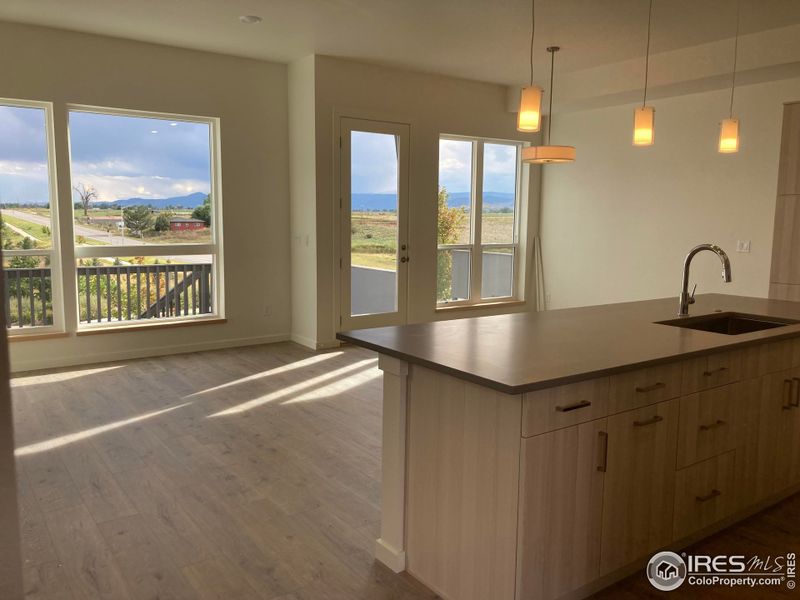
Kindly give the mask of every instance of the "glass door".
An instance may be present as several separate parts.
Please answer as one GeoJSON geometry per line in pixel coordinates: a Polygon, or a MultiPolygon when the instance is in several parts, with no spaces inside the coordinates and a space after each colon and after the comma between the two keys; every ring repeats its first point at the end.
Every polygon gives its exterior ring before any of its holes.
{"type": "Polygon", "coordinates": [[[340,161],[341,211],[340,259],[341,305],[340,330],[403,324],[406,318],[407,275],[409,257],[407,243],[407,218],[409,125],[347,118],[342,118],[340,124],[341,156],[340,161]]]}

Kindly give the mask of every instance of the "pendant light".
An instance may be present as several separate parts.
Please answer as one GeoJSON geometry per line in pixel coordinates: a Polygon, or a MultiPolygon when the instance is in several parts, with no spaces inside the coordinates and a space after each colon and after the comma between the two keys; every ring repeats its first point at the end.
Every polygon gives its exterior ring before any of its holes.
{"type": "Polygon", "coordinates": [[[633,145],[642,146],[653,145],[654,141],[654,107],[647,105],[647,92],[649,72],[649,61],[652,17],[653,7],[653,0],[650,0],[648,22],[644,88],[642,107],[635,108],[634,113],[633,145]]]}
{"type": "Polygon", "coordinates": [[[575,161],[576,153],[575,147],[571,146],[550,145],[551,139],[552,117],[553,113],[552,109],[554,90],[554,57],[556,52],[561,48],[557,46],[551,46],[546,49],[551,55],[550,87],[549,92],[549,108],[547,130],[547,144],[540,146],[530,146],[522,148],[522,162],[530,164],[541,164],[571,162],[575,161]]]}
{"type": "Polygon", "coordinates": [[[734,46],[733,66],[729,113],[729,117],[721,121],[720,128],[720,133],[718,147],[719,153],[734,153],[738,152],[739,146],[739,120],[733,117],[733,109],[737,64],[738,42],[740,23],[740,15],[741,1],[737,0],[737,7],[736,30],[734,46]]]}
{"type": "Polygon", "coordinates": [[[530,69],[530,84],[522,88],[518,115],[517,130],[523,132],[536,132],[540,131],[541,123],[541,103],[543,91],[541,87],[534,85],[534,43],[535,21],[535,0],[532,0],[531,17],[530,69]]]}

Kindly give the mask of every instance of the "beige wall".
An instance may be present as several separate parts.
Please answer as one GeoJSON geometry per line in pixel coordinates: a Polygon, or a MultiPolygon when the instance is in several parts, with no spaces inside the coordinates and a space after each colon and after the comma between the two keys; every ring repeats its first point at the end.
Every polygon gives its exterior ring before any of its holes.
{"type": "MultiPolygon", "coordinates": [[[[289,187],[287,66],[277,64],[51,29],[0,23],[0,97],[54,101],[57,121],[65,103],[70,103],[219,117],[221,128],[225,268],[226,324],[43,341],[13,342],[10,357],[15,370],[285,339],[290,331],[289,187]]],[[[68,179],[62,178],[60,185],[60,206],[63,214],[71,215],[68,179]]],[[[59,173],[67,174],[67,164],[58,164],[59,173]]]]}
{"type": "MultiPolygon", "coordinates": [[[[317,293],[317,345],[333,344],[338,320],[337,286],[338,254],[334,232],[338,211],[334,190],[334,153],[338,148],[334,136],[338,116],[360,117],[407,123],[411,126],[410,165],[409,253],[410,257],[408,318],[410,322],[508,312],[510,307],[441,313],[435,313],[436,263],[436,217],[438,178],[438,138],[442,133],[526,141],[534,139],[516,132],[516,115],[507,111],[507,88],[501,86],[420,73],[320,56],[316,59],[316,114],[317,206],[316,221],[318,262],[317,293]]],[[[523,215],[523,223],[530,223],[530,231],[536,231],[538,214],[538,168],[533,168],[530,176],[532,196],[531,209],[523,215]]],[[[528,310],[534,296],[531,285],[533,278],[528,276],[527,304],[510,310],[528,310]]],[[[530,240],[524,252],[530,255],[530,240]]],[[[533,261],[526,260],[528,271],[533,261]]]]}
{"type": "Polygon", "coordinates": [[[316,168],[315,145],[316,141],[315,104],[315,56],[309,56],[289,65],[288,89],[289,97],[289,140],[291,203],[290,218],[292,311],[291,334],[294,341],[310,347],[316,347],[317,316],[316,312],[317,280],[316,198],[316,168]]]}
{"type": "Polygon", "coordinates": [[[736,91],[735,113],[741,118],[741,148],[739,154],[721,155],[716,150],[719,120],[726,116],[730,92],[724,90],[656,100],[656,144],[651,147],[636,148],[631,145],[632,105],[556,115],[552,126],[555,141],[577,146],[577,160],[574,164],[547,166],[543,174],[541,227],[546,293],[549,309],[672,296],[679,293],[683,257],[692,246],[704,242],[715,242],[728,252],[732,262],[733,284],[723,284],[718,259],[707,252],[695,259],[692,280],[698,282],[698,293],[711,292],[767,297],[768,288],[783,102],[800,99],[800,78],[742,87],[736,91]],[[736,253],[736,240],[751,240],[751,253],[736,253]]]}

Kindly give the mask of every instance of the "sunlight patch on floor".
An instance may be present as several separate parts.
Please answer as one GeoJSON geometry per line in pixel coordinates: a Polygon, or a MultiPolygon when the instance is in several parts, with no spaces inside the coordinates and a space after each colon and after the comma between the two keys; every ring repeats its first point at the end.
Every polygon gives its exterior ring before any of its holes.
{"type": "Polygon", "coordinates": [[[11,376],[11,388],[33,385],[57,383],[110,371],[125,367],[125,365],[114,365],[96,368],[43,374],[21,375],[11,376]]]}
{"type": "Polygon", "coordinates": [[[343,356],[342,351],[326,353],[317,355],[252,375],[247,376],[242,378],[199,391],[186,396],[188,398],[221,390],[234,386],[268,377],[275,375],[288,373],[292,371],[323,362],[332,358],[343,356]]]}
{"type": "Polygon", "coordinates": [[[289,399],[281,403],[285,405],[301,402],[317,400],[323,397],[333,395],[340,394],[367,383],[382,376],[382,371],[376,371],[363,376],[349,378],[345,381],[332,383],[305,394],[298,397],[289,399]]]}
{"type": "Polygon", "coordinates": [[[52,450],[102,434],[106,432],[124,427],[128,425],[149,419],[165,413],[170,412],[191,404],[191,402],[186,402],[181,404],[163,409],[147,413],[127,419],[114,422],[82,431],[57,437],[18,448],[15,452],[15,456],[24,456],[52,450]]]}
{"type": "Polygon", "coordinates": [[[299,383],[282,388],[268,394],[209,415],[209,418],[232,415],[256,408],[265,404],[277,401],[308,390],[317,386],[343,377],[352,375],[357,372],[364,371],[375,367],[378,359],[373,358],[359,361],[344,367],[330,371],[316,377],[309,378],[299,383]]]}

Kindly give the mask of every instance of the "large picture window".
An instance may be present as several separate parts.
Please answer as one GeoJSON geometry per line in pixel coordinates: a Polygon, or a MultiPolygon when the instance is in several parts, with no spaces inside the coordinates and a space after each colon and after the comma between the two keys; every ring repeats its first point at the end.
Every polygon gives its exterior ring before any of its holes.
{"type": "Polygon", "coordinates": [[[214,165],[216,132],[214,120],[179,118],[137,113],[133,114],[80,108],[69,110],[69,135],[79,322],[84,327],[157,319],[185,319],[219,314],[220,293],[216,267],[219,246],[218,195],[214,165]]]}
{"type": "Polygon", "coordinates": [[[518,295],[519,229],[518,218],[520,199],[520,143],[446,136],[439,142],[439,182],[437,224],[437,301],[438,305],[475,304],[517,299],[518,295]]]}
{"type": "Polygon", "coordinates": [[[54,201],[54,181],[51,156],[53,143],[50,105],[45,103],[0,100],[0,218],[0,238],[3,250],[3,268],[6,295],[4,305],[7,326],[11,334],[24,335],[63,327],[60,297],[60,261],[56,251],[58,235],[57,212],[54,201]]]}

